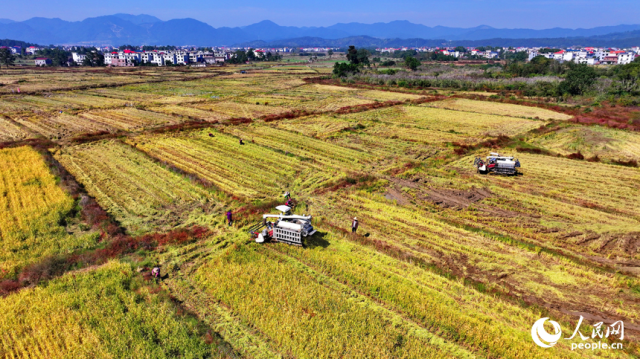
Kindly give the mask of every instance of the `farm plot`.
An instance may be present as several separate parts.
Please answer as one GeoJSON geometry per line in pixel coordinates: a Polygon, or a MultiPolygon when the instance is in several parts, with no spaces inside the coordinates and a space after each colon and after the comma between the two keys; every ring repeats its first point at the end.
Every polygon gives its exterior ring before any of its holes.
{"type": "Polygon", "coordinates": [[[134,108],[99,111],[93,111],[80,114],[81,117],[95,123],[100,123],[109,127],[129,131],[160,126],[170,125],[180,122],[185,119],[177,117],[149,111],[141,110],[134,108]]]}
{"type": "Polygon", "coordinates": [[[104,89],[95,89],[78,92],[79,93],[95,96],[99,96],[121,100],[123,100],[129,103],[134,102],[150,103],[162,99],[162,96],[141,92],[126,91],[121,88],[108,88],[104,89]]]}
{"type": "Polygon", "coordinates": [[[359,129],[359,122],[342,117],[323,115],[313,116],[297,119],[285,121],[279,121],[274,124],[279,128],[290,131],[294,131],[315,138],[326,138],[341,133],[339,132],[348,131],[354,129],[359,129]]]}
{"type": "Polygon", "coordinates": [[[18,141],[29,137],[33,137],[31,134],[11,121],[0,116],[0,142],[18,141]]]}
{"type": "Polygon", "coordinates": [[[17,114],[24,113],[29,113],[33,114],[34,112],[39,111],[39,108],[28,104],[22,103],[15,101],[19,96],[2,96],[0,99],[0,114],[4,115],[8,117],[12,117],[17,114]]]}
{"type": "Polygon", "coordinates": [[[32,92],[51,91],[68,90],[114,84],[123,84],[140,81],[139,78],[121,73],[107,72],[102,70],[94,71],[89,71],[82,69],[78,71],[72,70],[54,70],[56,71],[31,69],[21,74],[12,74],[10,78],[4,79],[12,85],[0,87],[0,93],[10,93],[15,92],[18,88],[23,92],[32,92]]]}
{"type": "Polygon", "coordinates": [[[232,127],[225,129],[225,131],[248,141],[283,152],[298,156],[308,161],[312,161],[323,165],[327,168],[335,168],[354,171],[364,170],[374,159],[371,155],[364,151],[359,151],[338,146],[321,140],[308,137],[295,132],[286,131],[270,126],[260,125],[255,125],[232,127]]]}
{"type": "Polygon", "coordinates": [[[59,139],[66,138],[85,133],[93,133],[106,131],[111,132],[115,131],[116,129],[104,123],[94,121],[88,118],[63,113],[49,116],[39,116],[21,117],[15,118],[15,121],[25,127],[50,139],[59,139]]]}
{"type": "MultiPolygon", "coordinates": [[[[517,305],[465,285],[461,281],[443,276],[415,263],[416,258],[408,256],[402,261],[375,251],[383,246],[363,246],[348,240],[348,236],[333,230],[320,239],[314,238],[308,239],[306,248],[278,245],[273,250],[303,263],[311,269],[348,286],[350,290],[365,295],[405,318],[402,322],[409,320],[432,332],[437,332],[446,342],[451,340],[457,345],[463,346],[476,354],[491,357],[510,358],[527,357],[534,351],[537,357],[571,357],[569,341],[559,342],[553,352],[541,351],[530,339],[529,327],[540,317],[538,310],[517,305]]],[[[572,333],[567,330],[565,337],[570,337],[572,333]]],[[[603,353],[594,353],[595,358],[603,353]]]]}
{"type": "MultiPolygon", "coordinates": [[[[362,226],[361,230],[370,234],[363,241],[382,251],[440,268],[459,277],[468,278],[481,283],[488,288],[531,300],[548,307],[558,305],[564,310],[597,313],[614,318],[621,316],[627,318],[630,323],[638,323],[640,306],[634,299],[636,295],[624,280],[620,280],[615,274],[602,272],[587,265],[570,262],[563,258],[527,250],[518,246],[506,245],[492,236],[485,236],[447,223],[450,214],[437,215],[408,204],[400,206],[378,194],[370,194],[364,191],[332,194],[322,201],[317,201],[314,207],[325,228],[346,228],[352,216],[357,216],[362,226]],[[614,304],[608,300],[612,295],[621,299],[614,304]]],[[[635,279],[627,278],[632,283],[638,283],[635,279]]]]}
{"type": "Polygon", "coordinates": [[[273,95],[280,95],[306,98],[310,100],[302,102],[295,107],[313,112],[318,112],[335,111],[343,107],[367,104],[375,102],[373,98],[362,98],[358,96],[358,90],[345,87],[312,84],[296,87],[290,90],[273,92],[273,95]]]}
{"type": "MultiPolygon", "coordinates": [[[[135,291],[130,290],[135,287],[135,274],[129,265],[114,262],[110,262],[100,268],[90,272],[70,274],[50,282],[47,286],[24,289],[0,300],[0,331],[4,333],[0,339],[0,353],[9,358],[30,357],[65,358],[152,357],[156,358],[175,357],[210,357],[217,352],[216,348],[207,345],[202,338],[204,334],[193,321],[177,314],[175,307],[144,287],[135,291]]],[[[213,357],[223,357],[219,354],[213,357]]]]}
{"type": "Polygon", "coordinates": [[[496,136],[501,135],[511,136],[537,128],[545,124],[545,122],[512,117],[462,112],[458,111],[415,106],[403,106],[406,117],[393,121],[398,122],[411,123],[432,130],[457,132],[470,135],[496,136]]]}
{"type": "Polygon", "coordinates": [[[56,101],[63,102],[66,106],[64,107],[72,107],[85,109],[102,108],[108,108],[123,107],[128,103],[122,100],[100,96],[85,95],[77,92],[72,93],[63,93],[52,95],[51,98],[56,101]]]}
{"type": "Polygon", "coordinates": [[[508,104],[493,102],[464,99],[449,99],[442,101],[434,102],[422,105],[422,106],[469,112],[515,117],[534,118],[545,120],[568,120],[572,116],[545,109],[512,104],[508,104]]]}
{"type": "Polygon", "coordinates": [[[185,106],[175,105],[167,105],[165,106],[151,107],[147,108],[147,110],[164,114],[176,116],[184,116],[195,119],[207,121],[219,121],[226,120],[232,117],[227,115],[210,111],[202,110],[197,108],[185,106]]]}
{"type": "Polygon", "coordinates": [[[256,118],[262,116],[287,112],[290,110],[285,107],[277,106],[269,106],[264,104],[260,105],[258,100],[255,104],[225,101],[223,102],[209,103],[207,102],[191,105],[196,108],[221,114],[226,117],[233,118],[241,117],[252,118],[256,118]]]}
{"type": "Polygon", "coordinates": [[[245,136],[245,145],[239,145],[238,138],[210,129],[177,135],[143,136],[135,139],[137,147],[164,161],[171,163],[181,169],[194,174],[213,183],[220,189],[230,195],[251,198],[269,196],[273,198],[286,190],[312,190],[324,184],[332,178],[339,177],[341,172],[335,169],[323,168],[298,153],[287,154],[282,150],[277,150],[260,145],[260,141],[253,143],[245,136]]]}
{"type": "Polygon", "coordinates": [[[360,91],[356,95],[361,98],[374,100],[379,101],[397,101],[412,100],[421,98],[423,96],[417,95],[397,92],[385,91],[371,90],[366,91],[360,91]]]}
{"type": "MultiPolygon", "coordinates": [[[[375,159],[368,171],[383,172],[399,165],[398,160],[407,161],[423,161],[437,154],[448,150],[436,144],[443,141],[443,136],[439,134],[433,138],[431,144],[425,143],[425,136],[414,138],[410,137],[412,141],[402,139],[390,129],[381,126],[377,123],[364,121],[358,122],[342,116],[312,116],[291,120],[274,122],[273,126],[277,128],[300,133],[313,138],[320,139],[331,144],[369,154],[375,159]]],[[[454,137],[457,140],[462,141],[467,139],[454,137]]]]}
{"type": "Polygon", "coordinates": [[[249,323],[265,342],[269,342],[271,351],[297,357],[392,357],[397,358],[470,357],[470,352],[456,345],[446,342],[425,330],[403,321],[401,317],[388,312],[364,296],[351,293],[339,283],[297,263],[293,263],[265,247],[233,245],[222,253],[210,258],[195,274],[196,284],[209,298],[213,298],[232,311],[242,322],[249,323]]]}
{"type": "Polygon", "coordinates": [[[55,157],[67,168],[108,213],[113,215],[129,232],[138,234],[149,231],[166,230],[179,226],[197,223],[203,224],[209,212],[215,209],[216,200],[210,192],[193,184],[186,179],[157,164],[140,152],[122,143],[113,140],[65,148],[55,153],[55,157]]]}
{"type": "Polygon", "coordinates": [[[64,227],[60,225],[74,207],[74,200],[57,185],[54,177],[49,171],[40,154],[28,147],[21,147],[0,150],[0,225],[0,278],[12,274],[17,267],[30,263],[44,256],[62,253],[94,244],[96,239],[93,235],[76,236],[68,234],[64,227]]]}
{"type": "Polygon", "coordinates": [[[597,126],[570,126],[551,133],[542,135],[529,141],[533,144],[564,155],[579,152],[588,158],[597,156],[602,159],[625,161],[634,160],[640,162],[640,134],[633,132],[597,126]]]}
{"type": "Polygon", "coordinates": [[[636,169],[548,156],[525,154],[519,153],[518,157],[523,165],[524,175],[516,178],[510,177],[472,175],[471,161],[474,157],[465,157],[449,166],[462,174],[461,178],[455,177],[448,179],[459,189],[468,189],[472,186],[486,187],[494,194],[480,205],[474,205],[477,211],[464,211],[453,216],[463,218],[465,223],[476,227],[480,226],[553,249],[566,248],[581,256],[611,264],[619,265],[606,259],[612,255],[622,258],[639,260],[638,251],[640,244],[636,234],[640,231],[639,205],[632,194],[640,183],[640,171],[636,169]]]}

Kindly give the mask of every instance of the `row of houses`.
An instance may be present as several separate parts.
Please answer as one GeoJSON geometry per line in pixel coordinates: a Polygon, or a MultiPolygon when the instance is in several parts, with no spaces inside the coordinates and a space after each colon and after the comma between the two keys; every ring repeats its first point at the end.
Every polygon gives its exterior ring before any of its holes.
{"type": "MultiPolygon", "coordinates": [[[[20,46],[9,46],[11,47],[4,46],[0,46],[0,49],[8,49],[10,50],[12,54],[22,54],[22,47],[20,46]]],[[[40,48],[34,46],[30,46],[25,49],[25,53],[31,55],[35,55],[38,50],[40,50],[40,48]]]]}
{"type": "Polygon", "coordinates": [[[543,53],[536,50],[530,51],[528,58],[530,60],[537,56],[541,56],[563,62],[572,62],[591,65],[603,64],[612,65],[622,65],[630,63],[636,59],[639,55],[638,51],[626,50],[585,48],[583,49],[568,49],[555,52],[547,52],[543,53]]]}
{"type": "Polygon", "coordinates": [[[472,48],[467,48],[465,52],[457,51],[454,48],[426,47],[417,48],[405,47],[399,48],[382,48],[376,50],[382,53],[392,53],[396,51],[401,51],[414,50],[420,52],[433,52],[440,53],[458,58],[464,57],[468,55],[477,56],[488,59],[496,59],[502,57],[503,54],[509,52],[527,52],[529,61],[538,56],[542,56],[562,62],[568,61],[583,64],[593,65],[604,64],[616,64],[623,65],[634,61],[636,57],[640,56],[640,47],[635,47],[628,49],[595,48],[591,47],[562,49],[553,53],[544,48],[529,48],[525,47],[511,48],[501,48],[490,50],[480,50],[472,48]]]}
{"type": "MultiPolygon", "coordinates": [[[[127,49],[120,51],[112,51],[103,54],[105,65],[117,67],[129,67],[138,64],[154,64],[159,66],[174,65],[179,65],[202,64],[206,66],[208,64],[217,64],[222,63],[229,58],[230,53],[224,52],[194,51],[177,50],[173,51],[136,51],[127,49]]],[[[87,55],[76,52],[72,52],[72,60],[78,65],[82,65],[87,55]]]]}

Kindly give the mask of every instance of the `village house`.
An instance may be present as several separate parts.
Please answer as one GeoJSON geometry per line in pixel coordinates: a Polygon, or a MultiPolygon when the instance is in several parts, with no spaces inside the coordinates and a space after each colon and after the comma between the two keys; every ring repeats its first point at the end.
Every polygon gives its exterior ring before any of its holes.
{"type": "Polygon", "coordinates": [[[34,46],[29,46],[31,47],[26,48],[25,52],[30,55],[35,55],[36,52],[40,50],[39,48],[34,46]]]}
{"type": "Polygon", "coordinates": [[[73,62],[74,62],[79,65],[83,65],[82,64],[87,56],[84,54],[80,54],[76,52],[72,52],[72,56],[73,62]]]}
{"type": "Polygon", "coordinates": [[[44,66],[51,65],[52,63],[52,61],[48,58],[40,57],[35,59],[35,65],[38,66],[44,66]]]}

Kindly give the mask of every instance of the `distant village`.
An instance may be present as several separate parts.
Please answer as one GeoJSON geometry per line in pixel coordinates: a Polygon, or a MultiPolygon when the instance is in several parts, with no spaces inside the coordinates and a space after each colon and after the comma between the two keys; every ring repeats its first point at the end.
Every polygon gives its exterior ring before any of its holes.
{"type": "MultiPolygon", "coordinates": [[[[89,52],[86,47],[72,46],[55,47],[71,53],[66,65],[71,66],[81,66],[86,64],[85,58],[96,52],[103,56],[104,66],[123,67],[130,67],[138,65],[149,65],[156,66],[179,65],[202,67],[220,65],[234,58],[239,50],[247,51],[251,50],[255,59],[259,60],[275,54],[298,54],[312,57],[323,56],[345,49],[322,47],[315,47],[295,48],[291,47],[271,48],[241,48],[237,47],[205,48],[186,47],[169,50],[144,50],[140,47],[136,49],[120,49],[109,46],[93,48],[89,52]]],[[[621,65],[630,63],[640,55],[640,47],[634,47],[627,49],[587,47],[581,48],[553,49],[537,47],[499,48],[494,47],[484,48],[463,48],[459,47],[417,47],[379,48],[375,50],[380,56],[391,55],[396,52],[411,51],[432,53],[458,59],[473,59],[498,60],[509,58],[509,54],[523,53],[525,59],[529,61],[537,56],[542,56],[562,62],[571,62],[590,65],[621,65]]],[[[24,49],[18,46],[4,47],[14,54],[21,54],[35,56],[41,54],[46,47],[29,46],[24,49]]],[[[52,64],[51,59],[46,57],[35,57],[33,65],[40,66],[47,66],[52,64]]]]}
{"type": "Polygon", "coordinates": [[[472,57],[490,59],[504,59],[507,53],[526,53],[527,62],[538,56],[541,56],[561,62],[573,62],[581,64],[594,65],[604,64],[609,65],[623,65],[632,62],[636,57],[640,56],[640,47],[635,47],[628,49],[600,48],[591,47],[559,49],[553,49],[538,47],[498,48],[486,49],[465,48],[464,51],[455,50],[458,48],[419,48],[404,47],[400,48],[379,48],[375,51],[382,53],[393,53],[397,51],[403,51],[414,50],[418,52],[428,52],[439,53],[443,55],[458,58],[472,57]]]}

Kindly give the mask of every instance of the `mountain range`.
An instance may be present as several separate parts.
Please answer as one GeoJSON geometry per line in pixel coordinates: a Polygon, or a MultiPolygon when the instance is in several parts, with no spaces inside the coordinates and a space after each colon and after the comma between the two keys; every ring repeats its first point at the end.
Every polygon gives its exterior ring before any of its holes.
{"type": "Polygon", "coordinates": [[[322,43],[333,43],[346,38],[361,37],[372,38],[365,41],[371,44],[383,40],[407,43],[418,40],[430,41],[435,40],[439,43],[446,41],[475,41],[491,39],[528,39],[587,38],[605,36],[615,33],[624,38],[629,38],[626,33],[640,31],[640,25],[624,25],[597,27],[588,29],[578,29],[556,28],[541,30],[525,29],[500,29],[487,26],[464,28],[437,26],[431,27],[406,21],[394,21],[387,23],[364,24],[360,23],[340,23],[325,27],[304,27],[282,26],[268,20],[242,27],[224,27],[216,28],[203,22],[189,18],[164,21],[150,15],[115,14],[91,18],[75,22],[39,17],[23,21],[0,19],[0,38],[7,38],[42,44],[131,45],[168,45],[229,46],[240,44],[254,44],[297,43],[304,42],[309,46],[322,46],[322,43]]]}

